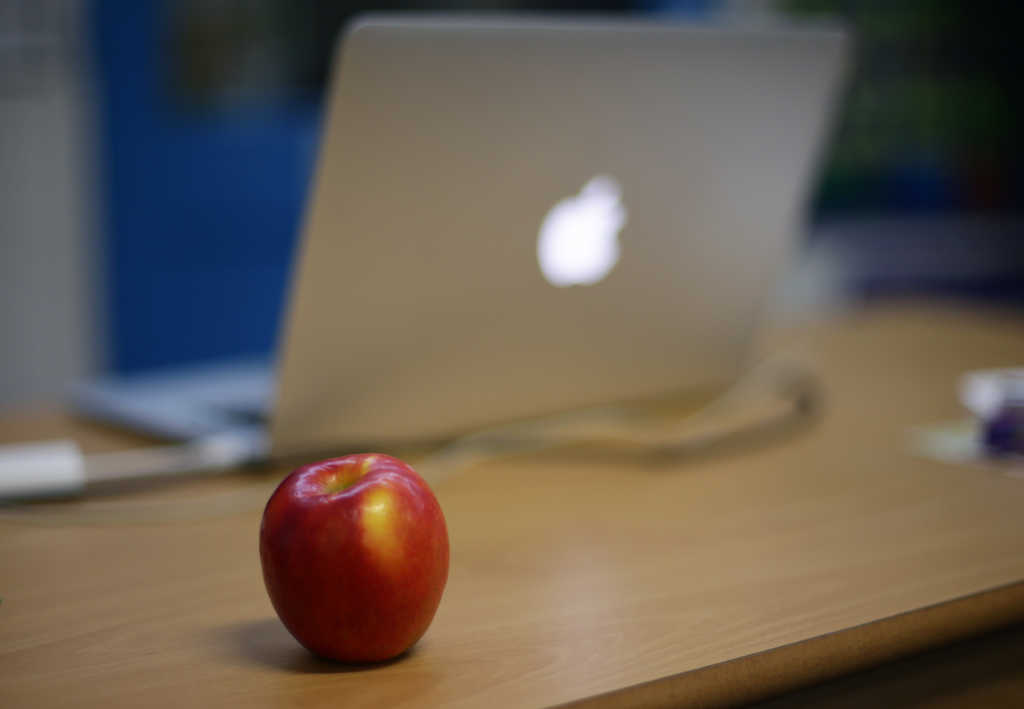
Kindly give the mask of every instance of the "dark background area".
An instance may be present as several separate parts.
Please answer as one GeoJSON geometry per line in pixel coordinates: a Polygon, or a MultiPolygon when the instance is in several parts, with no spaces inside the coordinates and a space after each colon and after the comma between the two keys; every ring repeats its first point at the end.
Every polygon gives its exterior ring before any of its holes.
{"type": "MultiPolygon", "coordinates": [[[[323,96],[334,40],[342,24],[356,12],[367,10],[422,10],[568,12],[640,14],[711,22],[719,13],[772,11],[797,18],[826,15],[844,18],[858,33],[858,62],[810,211],[817,224],[865,218],[996,219],[996,238],[987,227],[931,237],[926,229],[904,240],[925,251],[933,238],[956,259],[982,248],[999,261],[1022,262],[1007,275],[937,280],[908,268],[881,282],[867,278],[858,285],[864,292],[949,292],[1024,302],[1024,265],[1015,215],[1022,204],[1020,33],[1009,4],[915,0],[897,3],[809,0],[757,4],[660,0],[590,0],[516,3],[497,0],[383,2],[357,6],[322,0],[141,1],[97,0],[89,9],[98,84],[102,210],[110,365],[121,372],[242,355],[265,355],[272,351],[306,191],[316,151],[323,96]]],[[[899,229],[891,236],[865,235],[861,251],[883,260],[890,245],[899,254],[899,229]]]]}

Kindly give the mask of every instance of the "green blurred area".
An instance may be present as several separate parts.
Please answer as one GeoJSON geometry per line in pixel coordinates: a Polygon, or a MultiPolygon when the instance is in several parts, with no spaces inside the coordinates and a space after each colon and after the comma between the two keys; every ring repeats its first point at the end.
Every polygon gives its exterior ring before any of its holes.
{"type": "Polygon", "coordinates": [[[817,214],[840,210],[1016,211],[1021,203],[1021,140],[1017,126],[1022,97],[1018,79],[1021,67],[1020,26],[1011,3],[914,0],[892,3],[845,0],[784,0],[779,7],[793,16],[829,15],[843,18],[856,33],[857,59],[815,204],[817,214]]]}

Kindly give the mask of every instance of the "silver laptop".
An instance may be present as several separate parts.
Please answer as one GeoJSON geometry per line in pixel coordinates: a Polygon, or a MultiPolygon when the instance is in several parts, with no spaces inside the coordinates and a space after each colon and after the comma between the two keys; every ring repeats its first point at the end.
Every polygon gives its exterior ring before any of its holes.
{"type": "Polygon", "coordinates": [[[616,20],[368,18],[351,25],[339,42],[321,151],[278,367],[278,397],[271,421],[275,452],[327,449],[341,441],[389,442],[442,437],[505,421],[584,406],[690,390],[715,391],[735,377],[747,353],[748,340],[793,239],[846,55],[847,40],[835,29],[731,28],[616,20]]]}
{"type": "MultiPolygon", "coordinates": [[[[713,392],[733,380],[744,361],[753,329],[790,250],[849,51],[842,31],[823,27],[733,27],[622,20],[486,19],[368,17],[352,24],[339,41],[318,165],[280,346],[270,431],[274,453],[330,450],[349,444],[403,442],[449,436],[503,422],[585,406],[679,392],[713,392]]],[[[259,426],[233,402],[210,402],[201,403],[222,425],[259,426]]],[[[273,390],[255,369],[244,374],[257,396],[245,400],[257,410],[267,407],[273,390]]],[[[163,427],[188,415],[164,402],[163,427]]],[[[190,388],[165,381],[160,390],[166,397],[190,388]]]]}

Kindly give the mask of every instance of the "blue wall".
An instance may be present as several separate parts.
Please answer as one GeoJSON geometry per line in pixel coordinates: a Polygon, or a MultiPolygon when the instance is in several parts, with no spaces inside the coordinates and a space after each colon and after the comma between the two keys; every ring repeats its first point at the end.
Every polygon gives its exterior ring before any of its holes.
{"type": "Polygon", "coordinates": [[[97,0],[92,9],[100,105],[100,137],[108,317],[113,370],[124,372],[223,357],[268,354],[274,345],[291,257],[316,146],[320,106],[311,101],[217,112],[190,111],[178,105],[169,91],[160,3],[131,0],[97,0]]]}

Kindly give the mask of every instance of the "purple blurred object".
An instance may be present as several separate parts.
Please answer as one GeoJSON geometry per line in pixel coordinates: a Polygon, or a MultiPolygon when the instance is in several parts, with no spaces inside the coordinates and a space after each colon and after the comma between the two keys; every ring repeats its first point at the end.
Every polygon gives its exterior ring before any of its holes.
{"type": "Polygon", "coordinates": [[[962,379],[960,385],[960,397],[965,406],[974,413],[981,425],[981,445],[985,453],[992,456],[1024,455],[1024,368],[1005,368],[969,372],[962,379]]]}
{"type": "Polygon", "coordinates": [[[1007,400],[994,416],[985,421],[983,433],[983,443],[985,451],[989,454],[994,456],[1017,455],[1024,455],[1024,399],[1007,400]]]}

